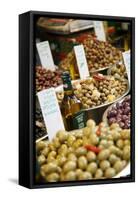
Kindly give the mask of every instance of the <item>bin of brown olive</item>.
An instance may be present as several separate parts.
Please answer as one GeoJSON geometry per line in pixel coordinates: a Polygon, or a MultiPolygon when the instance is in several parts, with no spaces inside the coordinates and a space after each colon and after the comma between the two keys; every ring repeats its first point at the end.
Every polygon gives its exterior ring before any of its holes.
{"type": "MultiPolygon", "coordinates": [[[[86,57],[90,73],[96,72],[107,69],[114,66],[121,61],[122,61],[122,56],[121,51],[114,47],[112,45],[107,42],[97,40],[96,38],[91,35],[88,35],[88,36],[82,43],[84,47],[86,57]]],[[[62,62],[61,60],[60,66],[61,68],[66,69],[66,70],[70,68],[72,62],[74,63],[76,63],[72,61],[75,60],[75,55],[73,51],[73,49],[62,62]]],[[[74,67],[77,68],[77,66],[74,67]]]]}
{"type": "Polygon", "coordinates": [[[36,79],[35,77],[36,83],[36,91],[38,92],[44,89],[46,89],[52,87],[57,87],[57,86],[62,84],[61,73],[62,73],[61,70],[57,69],[54,71],[49,70],[40,66],[37,66],[36,69],[36,79]]]}
{"type": "Polygon", "coordinates": [[[93,120],[87,120],[87,125],[84,129],[75,130],[70,133],[63,130],[58,131],[52,141],[41,141],[36,144],[37,160],[40,165],[40,174],[44,182],[50,182],[71,181],[80,180],[87,180],[113,178],[118,174],[129,164],[131,151],[130,148],[130,130],[128,129],[123,130],[115,123],[109,126],[105,123],[101,123],[97,126],[93,120]]]}
{"type": "Polygon", "coordinates": [[[121,100],[109,107],[105,112],[103,116],[103,121],[107,122],[110,125],[114,123],[118,123],[121,128],[124,129],[128,129],[130,128],[131,114],[131,106],[130,108],[131,100],[131,96],[129,95],[125,97],[121,100]]]}
{"type": "MultiPolygon", "coordinates": [[[[121,98],[128,93],[128,81],[125,79],[116,80],[113,76],[104,76],[100,74],[97,75],[95,75],[91,78],[74,82],[73,87],[74,85],[74,92],[78,99],[80,99],[84,109],[87,111],[87,119],[92,118],[98,123],[101,121],[104,112],[107,108],[108,106],[121,98]]],[[[60,103],[62,103],[62,98],[64,95],[62,91],[61,92],[57,91],[57,97],[60,103]]]]}
{"type": "Polygon", "coordinates": [[[122,60],[122,58],[121,51],[114,47],[110,44],[108,42],[100,41],[92,37],[88,37],[83,43],[86,55],[86,57],[90,71],[91,72],[93,72],[99,70],[103,68],[108,68],[113,66],[117,63],[122,60]]]}

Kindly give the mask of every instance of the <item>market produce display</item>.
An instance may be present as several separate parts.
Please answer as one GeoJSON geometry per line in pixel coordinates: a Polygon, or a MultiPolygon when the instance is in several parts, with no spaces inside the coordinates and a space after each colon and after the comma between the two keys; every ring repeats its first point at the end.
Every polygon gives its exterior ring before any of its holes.
{"type": "MultiPolygon", "coordinates": [[[[121,51],[120,51],[107,42],[100,41],[96,39],[96,38],[89,34],[87,37],[82,43],[84,47],[86,57],[90,73],[91,72],[93,72],[98,71],[103,69],[112,67],[119,63],[119,61],[122,61],[122,56],[121,51]]],[[[75,55],[73,49],[66,57],[66,58],[61,61],[59,65],[62,68],[66,70],[69,69],[72,64],[75,65],[76,65],[75,60],[75,55]]],[[[77,68],[77,66],[74,67],[77,68]]]]}
{"type": "Polygon", "coordinates": [[[62,131],[58,131],[56,135],[51,142],[45,141],[41,141],[36,144],[37,160],[40,166],[40,172],[42,181],[47,182],[70,181],[80,180],[84,180],[110,178],[114,177],[127,166],[128,162],[129,164],[131,150],[130,149],[130,129],[121,129],[117,123],[115,123],[109,126],[105,123],[100,123],[98,127],[93,120],[88,120],[85,128],[77,130],[70,132],[62,131]]]}
{"type": "MultiPolygon", "coordinates": [[[[92,108],[105,104],[110,103],[114,101],[123,95],[127,90],[127,85],[128,83],[126,79],[122,79],[118,80],[113,77],[115,76],[104,76],[100,74],[96,75],[94,75],[93,78],[85,79],[87,80],[82,80],[78,82],[73,84],[74,88],[74,92],[78,98],[79,98],[82,103],[84,108],[86,109],[88,108],[92,108]]],[[[57,97],[60,103],[62,102],[62,99],[64,95],[63,92],[57,92],[57,97]]]]}
{"type": "Polygon", "coordinates": [[[37,92],[42,90],[45,89],[52,87],[57,87],[57,86],[62,84],[61,73],[62,73],[61,70],[57,69],[54,71],[49,70],[40,66],[37,66],[36,69],[36,88],[37,92]]]}
{"type": "Polygon", "coordinates": [[[131,99],[130,95],[129,95],[119,102],[118,102],[108,110],[107,115],[107,121],[110,125],[114,123],[118,123],[121,128],[124,129],[129,129],[130,127],[131,114],[131,110],[130,103],[131,99]]]}
{"type": "Polygon", "coordinates": [[[92,72],[96,70],[104,68],[113,66],[121,60],[122,60],[122,56],[120,51],[116,48],[114,47],[110,44],[108,42],[100,41],[96,39],[91,36],[89,36],[83,43],[85,51],[88,64],[91,73],[92,72]]]}

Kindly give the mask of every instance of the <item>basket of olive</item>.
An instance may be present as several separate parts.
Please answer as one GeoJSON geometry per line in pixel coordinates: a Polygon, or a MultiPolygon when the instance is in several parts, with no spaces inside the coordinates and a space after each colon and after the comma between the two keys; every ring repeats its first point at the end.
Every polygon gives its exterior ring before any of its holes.
{"type": "Polygon", "coordinates": [[[103,116],[103,121],[109,124],[110,125],[114,123],[118,123],[121,128],[124,129],[128,129],[130,128],[131,112],[131,96],[129,95],[125,97],[119,101],[110,106],[105,112],[103,116]]]}
{"type": "Polygon", "coordinates": [[[53,182],[68,181],[85,180],[104,179],[113,178],[121,172],[129,164],[131,151],[130,146],[130,129],[124,129],[120,128],[118,124],[115,123],[109,126],[105,123],[100,123],[97,127],[93,120],[88,120],[85,128],[69,132],[63,131],[65,130],[58,131],[52,141],[41,141],[36,144],[37,160],[40,166],[40,175],[44,183],[45,182],[53,182]]]}

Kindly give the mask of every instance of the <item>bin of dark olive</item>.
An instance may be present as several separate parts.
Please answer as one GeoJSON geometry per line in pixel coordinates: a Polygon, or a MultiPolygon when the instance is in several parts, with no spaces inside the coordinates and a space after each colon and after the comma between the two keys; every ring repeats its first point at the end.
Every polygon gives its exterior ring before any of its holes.
{"type": "Polygon", "coordinates": [[[121,128],[124,129],[128,129],[130,128],[131,112],[130,101],[131,103],[131,96],[129,95],[125,97],[116,103],[115,103],[106,110],[103,116],[103,121],[104,121],[111,125],[111,124],[116,123],[118,123],[121,128]]]}

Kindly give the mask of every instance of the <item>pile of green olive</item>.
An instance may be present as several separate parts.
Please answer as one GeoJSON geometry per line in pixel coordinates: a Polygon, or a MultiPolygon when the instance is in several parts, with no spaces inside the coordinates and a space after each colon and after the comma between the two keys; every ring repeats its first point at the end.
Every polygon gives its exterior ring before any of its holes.
{"type": "Polygon", "coordinates": [[[93,120],[88,120],[86,127],[80,130],[76,130],[71,132],[67,132],[63,130],[59,131],[56,135],[51,142],[45,141],[41,141],[36,144],[37,160],[40,166],[40,174],[42,178],[45,182],[73,181],[78,180],[101,179],[106,178],[110,178],[114,177],[121,171],[125,168],[128,163],[130,159],[130,129],[126,129],[122,130],[117,123],[110,126],[102,122],[98,127],[93,120]]]}

